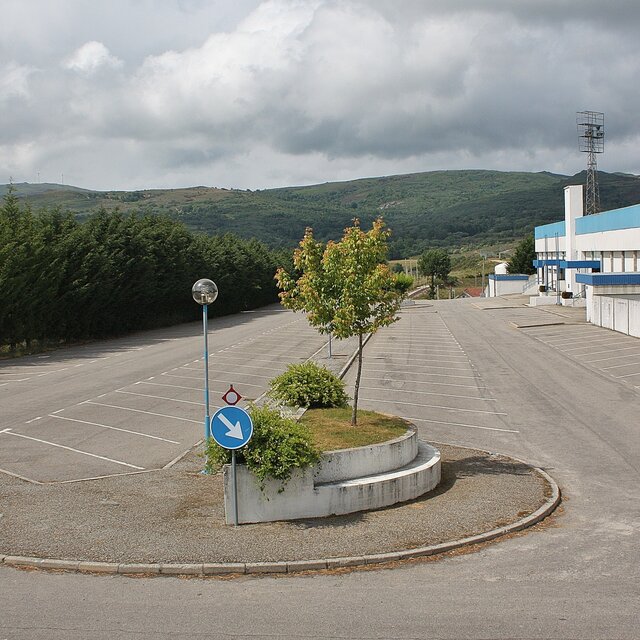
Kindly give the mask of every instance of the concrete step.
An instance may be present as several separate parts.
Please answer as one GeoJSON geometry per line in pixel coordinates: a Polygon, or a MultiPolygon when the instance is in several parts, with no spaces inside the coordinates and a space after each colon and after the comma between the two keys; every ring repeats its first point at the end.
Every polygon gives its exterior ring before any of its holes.
{"type": "Polygon", "coordinates": [[[414,499],[435,488],[439,482],[441,474],[440,453],[434,447],[418,441],[418,451],[416,456],[410,463],[391,471],[336,482],[316,483],[314,488],[324,503],[325,493],[329,506],[328,513],[337,515],[364,510],[375,509],[414,499]]]}

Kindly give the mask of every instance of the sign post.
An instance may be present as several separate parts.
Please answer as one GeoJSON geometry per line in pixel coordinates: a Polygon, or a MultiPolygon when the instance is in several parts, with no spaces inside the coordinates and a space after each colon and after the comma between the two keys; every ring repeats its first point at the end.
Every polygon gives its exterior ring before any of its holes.
{"type": "MultiPolygon", "coordinates": [[[[234,510],[234,525],[238,526],[238,501],[236,467],[236,450],[246,445],[253,435],[253,423],[251,417],[244,409],[234,406],[226,406],[217,410],[210,420],[210,432],[216,443],[232,452],[232,461],[231,465],[232,471],[233,500],[234,510]]],[[[225,399],[228,397],[236,402],[240,401],[240,396],[232,387],[225,395],[225,399]],[[229,392],[233,391],[233,395],[229,392]]]]}

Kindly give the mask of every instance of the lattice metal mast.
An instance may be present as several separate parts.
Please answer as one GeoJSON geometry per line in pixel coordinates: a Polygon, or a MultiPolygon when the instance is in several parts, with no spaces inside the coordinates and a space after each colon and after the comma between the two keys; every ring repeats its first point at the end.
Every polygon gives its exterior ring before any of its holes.
{"type": "Polygon", "coordinates": [[[603,112],[584,111],[577,113],[576,120],[579,139],[579,150],[588,154],[585,202],[585,215],[600,213],[600,201],[597,168],[597,153],[604,153],[604,116],[603,112]]]}

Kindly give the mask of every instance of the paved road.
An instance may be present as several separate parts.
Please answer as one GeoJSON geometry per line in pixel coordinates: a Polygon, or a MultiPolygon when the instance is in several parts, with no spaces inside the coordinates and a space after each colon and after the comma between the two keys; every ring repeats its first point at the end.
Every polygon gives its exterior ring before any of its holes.
{"type": "Polygon", "coordinates": [[[638,486],[640,463],[640,395],[632,381],[586,361],[609,357],[598,344],[623,338],[625,347],[640,344],[605,330],[565,319],[559,326],[553,313],[493,301],[489,309],[464,300],[405,309],[400,322],[374,336],[367,348],[363,405],[413,417],[426,438],[504,452],[542,465],[560,482],[565,494],[564,513],[549,526],[466,555],[409,564],[394,569],[302,577],[212,580],[135,579],[48,574],[0,568],[1,607],[0,638],[338,638],[581,639],[637,639],[640,635],[640,493],[638,486]],[[567,353],[561,338],[578,335],[593,349],[592,357],[577,357],[586,350],[567,353]]]}

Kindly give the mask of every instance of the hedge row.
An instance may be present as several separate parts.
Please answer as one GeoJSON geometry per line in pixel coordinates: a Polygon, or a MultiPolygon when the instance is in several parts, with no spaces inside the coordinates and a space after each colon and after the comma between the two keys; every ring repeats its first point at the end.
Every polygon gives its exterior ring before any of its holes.
{"type": "Polygon", "coordinates": [[[36,340],[42,343],[99,338],[197,319],[202,312],[191,296],[191,286],[199,277],[214,279],[221,293],[210,309],[210,315],[224,315],[278,301],[273,277],[281,257],[256,240],[243,240],[231,235],[213,236],[195,235],[182,224],[165,217],[149,215],[143,217],[102,210],[81,224],[71,215],[55,210],[35,213],[20,204],[11,189],[0,208],[0,344],[11,347],[36,340]]]}

